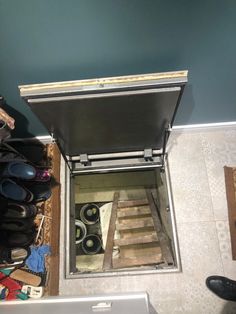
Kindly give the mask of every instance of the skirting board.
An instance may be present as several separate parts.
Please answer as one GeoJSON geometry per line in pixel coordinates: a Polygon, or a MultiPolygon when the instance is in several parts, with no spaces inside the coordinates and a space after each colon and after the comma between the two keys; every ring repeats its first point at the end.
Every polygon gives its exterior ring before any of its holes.
{"type": "Polygon", "coordinates": [[[172,129],[174,131],[186,132],[191,131],[206,131],[214,129],[234,128],[236,128],[236,121],[231,121],[229,122],[223,122],[213,123],[197,124],[181,125],[173,126],[172,129]]]}

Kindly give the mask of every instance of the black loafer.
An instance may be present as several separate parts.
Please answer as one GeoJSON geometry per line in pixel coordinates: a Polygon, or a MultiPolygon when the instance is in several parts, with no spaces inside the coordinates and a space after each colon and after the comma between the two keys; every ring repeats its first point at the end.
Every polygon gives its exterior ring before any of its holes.
{"type": "Polygon", "coordinates": [[[30,229],[34,226],[34,220],[33,218],[17,219],[9,218],[5,218],[1,220],[0,225],[0,230],[14,231],[18,232],[19,231],[26,231],[30,229]]]}
{"type": "Polygon", "coordinates": [[[6,206],[5,211],[4,209],[1,213],[0,211],[0,217],[5,218],[11,218],[15,219],[28,218],[35,217],[37,213],[37,208],[35,205],[31,204],[23,204],[11,202],[9,202],[6,206]]]}
{"type": "Polygon", "coordinates": [[[31,228],[33,229],[27,231],[21,232],[11,232],[13,231],[0,230],[0,242],[2,245],[2,246],[10,248],[19,247],[26,248],[30,246],[34,241],[36,233],[34,228],[31,228]]]}
{"type": "Polygon", "coordinates": [[[236,301],[236,281],[234,281],[222,276],[211,276],[206,279],[206,284],[209,289],[219,297],[225,300],[232,301],[236,301]]]}

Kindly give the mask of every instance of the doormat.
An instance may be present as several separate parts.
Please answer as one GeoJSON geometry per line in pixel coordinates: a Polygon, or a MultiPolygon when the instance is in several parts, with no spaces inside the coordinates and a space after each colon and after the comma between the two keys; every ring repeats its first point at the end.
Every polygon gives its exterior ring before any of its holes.
{"type": "Polygon", "coordinates": [[[226,193],[228,208],[228,214],[230,233],[231,241],[232,255],[232,259],[236,261],[236,167],[229,167],[225,166],[224,169],[225,179],[226,193]]]}
{"type": "Polygon", "coordinates": [[[56,144],[46,144],[47,157],[51,165],[52,187],[52,195],[50,199],[43,203],[41,210],[44,218],[42,232],[42,243],[47,244],[51,246],[51,255],[46,257],[46,268],[48,271],[48,283],[45,290],[45,294],[51,296],[55,296],[59,294],[59,250],[60,228],[60,153],[58,148],[56,144]]]}

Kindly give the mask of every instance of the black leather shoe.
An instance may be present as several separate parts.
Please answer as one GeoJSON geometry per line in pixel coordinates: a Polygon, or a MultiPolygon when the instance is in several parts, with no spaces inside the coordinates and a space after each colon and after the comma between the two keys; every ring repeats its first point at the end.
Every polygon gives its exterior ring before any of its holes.
{"type": "Polygon", "coordinates": [[[234,281],[222,276],[211,276],[206,279],[206,284],[209,289],[219,297],[225,300],[234,301],[236,301],[236,281],[234,281]]]}

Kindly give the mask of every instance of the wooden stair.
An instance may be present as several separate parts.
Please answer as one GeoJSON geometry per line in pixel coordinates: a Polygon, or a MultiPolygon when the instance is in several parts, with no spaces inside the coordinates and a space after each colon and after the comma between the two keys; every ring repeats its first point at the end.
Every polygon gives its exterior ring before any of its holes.
{"type": "Polygon", "coordinates": [[[106,247],[104,257],[103,269],[106,270],[142,266],[162,264],[173,264],[173,258],[167,236],[163,231],[162,225],[158,215],[156,206],[153,199],[151,191],[147,189],[146,192],[147,198],[138,200],[129,200],[123,201],[119,200],[119,192],[116,192],[114,196],[113,205],[108,234],[106,247]],[[118,257],[112,257],[114,246],[119,252],[118,257]],[[114,239],[115,233],[119,234],[119,239],[114,239]]]}

